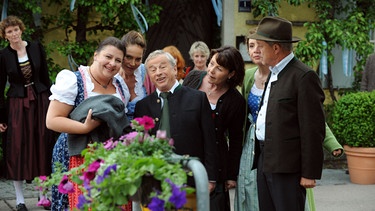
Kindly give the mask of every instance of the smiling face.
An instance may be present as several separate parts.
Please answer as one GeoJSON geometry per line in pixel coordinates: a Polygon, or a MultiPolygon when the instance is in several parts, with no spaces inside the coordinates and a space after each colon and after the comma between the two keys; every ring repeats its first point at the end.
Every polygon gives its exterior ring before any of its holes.
{"type": "Polygon", "coordinates": [[[140,66],[142,62],[142,58],[144,50],[141,46],[135,44],[131,44],[126,47],[126,54],[123,61],[122,68],[127,72],[132,73],[140,66]]]}
{"type": "Polygon", "coordinates": [[[5,39],[7,39],[11,44],[21,42],[22,40],[22,32],[19,26],[15,25],[17,26],[10,26],[5,29],[5,39]]]}
{"type": "Polygon", "coordinates": [[[116,47],[111,45],[107,45],[102,48],[99,52],[95,52],[94,57],[94,61],[93,65],[95,65],[98,70],[100,77],[107,78],[111,78],[116,75],[119,71],[121,67],[124,55],[123,51],[122,51],[116,47]]]}
{"type": "Polygon", "coordinates": [[[146,64],[147,71],[151,80],[157,89],[161,91],[162,92],[167,92],[172,88],[176,81],[177,67],[172,65],[171,63],[165,54],[159,54],[152,58],[147,60],[145,66],[146,64]]]}

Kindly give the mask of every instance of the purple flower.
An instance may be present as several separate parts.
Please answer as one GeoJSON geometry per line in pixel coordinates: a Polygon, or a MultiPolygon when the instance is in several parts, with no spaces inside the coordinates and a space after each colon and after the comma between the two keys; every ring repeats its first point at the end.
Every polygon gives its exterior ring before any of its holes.
{"type": "Polygon", "coordinates": [[[117,164],[113,164],[113,165],[108,166],[104,172],[103,175],[105,177],[109,175],[112,170],[115,171],[117,170],[117,164]]]}
{"type": "Polygon", "coordinates": [[[172,189],[172,194],[169,200],[177,209],[182,208],[182,207],[187,201],[186,196],[186,192],[181,190],[180,187],[179,187],[172,182],[171,181],[170,179],[166,179],[166,183],[167,182],[171,185],[172,189]]]}
{"type": "Polygon", "coordinates": [[[73,185],[68,179],[67,175],[64,175],[58,186],[58,191],[61,193],[65,194],[69,193],[73,193],[75,191],[73,185]]]}
{"type": "Polygon", "coordinates": [[[99,175],[96,181],[97,181],[98,185],[99,184],[112,172],[110,171],[116,171],[117,169],[117,164],[113,164],[113,165],[107,167],[104,172],[103,175],[99,175]]]}
{"type": "Polygon", "coordinates": [[[77,208],[81,210],[82,209],[83,209],[85,204],[89,204],[90,202],[90,201],[86,199],[86,197],[82,194],[78,196],[78,201],[77,208]]]}
{"type": "Polygon", "coordinates": [[[91,197],[91,189],[92,189],[94,188],[90,185],[90,181],[88,180],[83,180],[83,186],[86,190],[87,192],[87,196],[90,197],[91,197]]]}
{"type": "Polygon", "coordinates": [[[152,197],[151,201],[148,205],[148,208],[152,211],[164,211],[164,206],[165,202],[157,197],[152,197]]]}

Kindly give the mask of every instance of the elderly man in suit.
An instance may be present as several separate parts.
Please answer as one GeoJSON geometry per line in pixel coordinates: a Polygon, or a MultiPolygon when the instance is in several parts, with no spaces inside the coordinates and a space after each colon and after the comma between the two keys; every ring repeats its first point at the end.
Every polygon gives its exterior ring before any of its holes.
{"type": "Polygon", "coordinates": [[[277,17],[265,17],[260,21],[257,31],[249,37],[256,40],[261,56],[262,64],[270,67],[270,73],[262,99],[256,125],[256,153],[254,165],[258,170],[257,179],[260,211],[304,211],[306,188],[313,188],[316,184],[316,180],[321,178],[323,162],[323,150],[322,145],[325,135],[325,120],[323,102],[325,98],[320,81],[316,73],[296,58],[292,52],[293,44],[300,39],[292,37],[292,24],[287,20],[277,17]]]}
{"type": "Polygon", "coordinates": [[[155,125],[150,134],[155,134],[157,129],[164,129],[160,126],[165,124],[165,119],[161,119],[165,100],[161,97],[162,93],[170,93],[166,103],[169,108],[169,123],[166,129],[169,136],[174,139],[175,153],[181,155],[187,155],[199,158],[205,167],[207,171],[209,181],[209,191],[211,192],[215,187],[215,183],[217,175],[217,163],[218,155],[217,146],[215,139],[214,123],[211,116],[210,107],[208,100],[204,92],[199,91],[180,85],[176,78],[177,68],[175,59],[168,53],[161,50],[157,50],[149,54],[145,62],[145,66],[148,74],[151,80],[156,87],[156,91],[138,102],[135,108],[135,117],[140,117],[146,115],[155,119],[155,125]]]}

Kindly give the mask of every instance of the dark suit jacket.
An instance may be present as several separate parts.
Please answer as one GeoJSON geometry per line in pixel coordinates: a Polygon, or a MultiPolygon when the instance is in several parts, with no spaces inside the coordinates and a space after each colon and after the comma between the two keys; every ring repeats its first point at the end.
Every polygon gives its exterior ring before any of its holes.
{"type": "MultiPolygon", "coordinates": [[[[26,83],[22,73],[19,65],[18,60],[17,52],[9,46],[0,51],[0,122],[7,122],[7,119],[5,115],[6,106],[4,94],[5,88],[8,80],[10,86],[6,96],[10,97],[18,97],[22,98],[26,96],[26,89],[24,86],[26,83]]],[[[32,80],[34,83],[33,87],[38,94],[45,91],[49,91],[50,86],[50,82],[47,65],[45,52],[42,46],[39,42],[28,42],[28,45],[26,47],[27,55],[31,64],[32,72],[32,80]]]]}
{"type": "MultiPolygon", "coordinates": [[[[323,149],[322,145],[325,135],[325,119],[323,106],[323,102],[325,98],[319,78],[315,72],[294,57],[278,75],[278,80],[272,83],[269,98],[266,117],[266,125],[264,153],[264,163],[263,168],[264,172],[281,173],[301,173],[301,176],[310,179],[320,179],[322,170],[323,160],[323,149]]],[[[259,156],[259,144],[257,141],[257,146],[256,155],[259,156]]]]}
{"type": "MultiPolygon", "coordinates": [[[[209,180],[216,181],[217,175],[217,161],[218,159],[217,146],[215,142],[215,137],[214,124],[211,115],[209,103],[206,96],[203,92],[182,86],[182,87],[174,91],[174,93],[168,97],[170,114],[170,130],[171,136],[174,140],[175,153],[181,155],[189,155],[194,157],[198,157],[207,170],[209,180]]],[[[155,126],[150,133],[154,136],[159,127],[159,121],[161,117],[161,101],[158,97],[156,92],[155,92],[141,100],[136,104],[134,117],[141,117],[145,115],[149,116],[155,119],[155,126]]]]}

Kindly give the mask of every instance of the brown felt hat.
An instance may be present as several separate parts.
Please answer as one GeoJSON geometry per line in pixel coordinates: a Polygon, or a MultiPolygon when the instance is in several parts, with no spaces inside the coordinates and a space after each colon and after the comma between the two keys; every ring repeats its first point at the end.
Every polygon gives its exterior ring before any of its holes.
{"type": "Polygon", "coordinates": [[[291,43],[300,41],[300,38],[296,37],[292,37],[292,23],[289,21],[285,19],[279,17],[267,16],[269,17],[264,17],[259,23],[256,33],[253,34],[248,37],[251,39],[255,39],[257,40],[268,41],[286,43],[291,43]]]}

